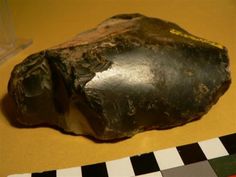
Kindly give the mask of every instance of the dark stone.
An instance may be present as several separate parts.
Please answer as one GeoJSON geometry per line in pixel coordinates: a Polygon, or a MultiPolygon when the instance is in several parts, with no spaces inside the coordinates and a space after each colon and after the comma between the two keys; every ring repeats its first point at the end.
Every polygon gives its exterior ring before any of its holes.
{"type": "Polygon", "coordinates": [[[69,132],[80,135],[89,135],[101,140],[109,140],[130,137],[140,132],[151,129],[165,129],[181,125],[201,117],[217,102],[219,98],[228,88],[231,82],[229,68],[229,61],[226,48],[216,43],[192,35],[177,25],[160,19],[146,17],[139,14],[125,14],[112,17],[102,23],[96,28],[80,34],[72,40],[57,46],[32,55],[16,66],[12,72],[8,87],[9,94],[15,101],[18,113],[17,120],[22,124],[27,126],[42,125],[55,125],[69,132]]]}

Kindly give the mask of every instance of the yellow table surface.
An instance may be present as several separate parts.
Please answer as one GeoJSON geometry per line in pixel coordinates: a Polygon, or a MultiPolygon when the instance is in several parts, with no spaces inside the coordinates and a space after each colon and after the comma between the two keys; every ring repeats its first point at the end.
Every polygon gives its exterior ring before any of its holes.
{"type": "Polygon", "coordinates": [[[64,134],[56,130],[48,128],[34,128],[24,129],[11,126],[2,110],[0,113],[0,177],[4,177],[10,174],[70,167],[110,160],[132,155],[198,141],[231,133],[236,132],[236,107],[235,103],[236,95],[236,83],[233,81],[236,76],[236,0],[174,0],[170,1],[150,0],[62,0],[10,0],[9,4],[17,34],[19,36],[33,39],[33,44],[29,47],[16,55],[0,66],[0,100],[7,94],[7,85],[11,71],[15,65],[21,61],[30,54],[52,46],[69,39],[78,33],[94,27],[103,20],[113,15],[121,13],[129,13],[138,12],[150,16],[157,17],[177,23],[193,34],[223,44],[228,48],[230,58],[232,77],[233,82],[230,88],[227,92],[211,110],[201,120],[193,122],[183,126],[167,130],[160,131],[154,130],[139,134],[129,139],[114,143],[96,143],[89,139],[81,136],[73,136],[64,134]]]}

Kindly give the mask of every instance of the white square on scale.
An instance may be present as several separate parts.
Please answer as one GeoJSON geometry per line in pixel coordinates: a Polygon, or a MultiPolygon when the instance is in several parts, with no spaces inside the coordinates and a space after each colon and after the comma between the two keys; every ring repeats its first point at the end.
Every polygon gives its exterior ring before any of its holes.
{"type": "Polygon", "coordinates": [[[62,169],[57,170],[57,177],[82,177],[81,167],[76,167],[72,168],[62,169]]]}
{"type": "Polygon", "coordinates": [[[106,162],[107,169],[109,177],[119,177],[123,176],[121,177],[131,177],[135,175],[133,169],[130,159],[131,158],[125,157],[127,158],[124,158],[116,160],[106,162]]]}
{"type": "Polygon", "coordinates": [[[174,147],[175,148],[171,148],[155,151],[154,154],[158,163],[160,170],[163,170],[176,167],[184,165],[184,164],[176,148],[174,147]]]}
{"type": "Polygon", "coordinates": [[[26,174],[20,174],[10,175],[7,177],[31,177],[31,173],[26,173],[28,174],[24,173],[26,174]]]}
{"type": "Polygon", "coordinates": [[[212,138],[214,139],[210,139],[208,140],[202,141],[198,143],[204,153],[207,158],[207,159],[211,159],[219,157],[228,155],[228,152],[227,151],[221,142],[219,138],[212,138]]]}

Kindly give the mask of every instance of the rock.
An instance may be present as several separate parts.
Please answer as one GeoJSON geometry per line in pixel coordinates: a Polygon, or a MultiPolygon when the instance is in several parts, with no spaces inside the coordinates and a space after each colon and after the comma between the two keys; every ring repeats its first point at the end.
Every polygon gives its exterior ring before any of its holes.
{"type": "Polygon", "coordinates": [[[152,129],[165,129],[181,125],[199,118],[208,112],[228,88],[231,82],[229,68],[229,61],[226,48],[214,42],[194,36],[175,24],[155,18],[151,18],[138,14],[125,14],[112,17],[103,22],[96,28],[80,34],[70,41],[27,57],[24,61],[16,66],[12,72],[8,87],[9,94],[14,100],[18,111],[17,121],[25,126],[46,125],[58,126],[66,132],[82,135],[88,135],[100,140],[110,140],[133,136],[139,132],[152,129]]]}

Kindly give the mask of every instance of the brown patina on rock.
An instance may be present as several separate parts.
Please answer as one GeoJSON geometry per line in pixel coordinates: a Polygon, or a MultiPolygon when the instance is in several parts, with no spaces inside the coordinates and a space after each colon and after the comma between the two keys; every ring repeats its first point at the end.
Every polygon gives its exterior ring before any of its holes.
{"type": "Polygon", "coordinates": [[[12,72],[8,87],[9,94],[16,103],[18,115],[15,119],[20,123],[27,126],[44,125],[51,125],[59,127],[68,132],[80,135],[88,135],[100,140],[110,140],[134,136],[136,133],[151,129],[164,129],[178,126],[199,118],[208,112],[228,88],[231,82],[230,74],[228,69],[229,61],[226,48],[216,43],[194,36],[175,24],[155,18],[151,18],[138,14],[124,14],[112,17],[103,22],[96,28],[80,34],[70,41],[27,57],[24,61],[16,66],[12,72]]]}

